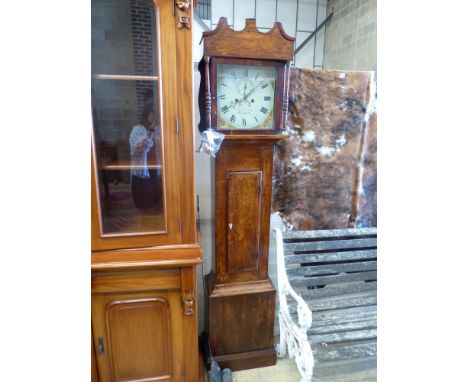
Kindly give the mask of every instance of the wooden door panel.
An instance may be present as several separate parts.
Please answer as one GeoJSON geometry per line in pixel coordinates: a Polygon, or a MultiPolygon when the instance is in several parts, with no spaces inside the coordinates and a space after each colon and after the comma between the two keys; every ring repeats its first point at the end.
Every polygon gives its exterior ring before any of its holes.
{"type": "Polygon", "coordinates": [[[228,172],[227,177],[228,198],[227,199],[228,204],[227,209],[228,214],[227,235],[227,270],[229,274],[257,269],[260,246],[260,227],[262,183],[262,171],[244,171],[242,172],[228,172]]]}
{"type": "Polygon", "coordinates": [[[92,319],[94,342],[98,372],[100,382],[149,382],[153,381],[176,382],[184,381],[183,372],[184,357],[183,338],[184,328],[182,322],[183,314],[181,304],[181,296],[179,291],[109,295],[100,294],[92,296],[92,319]]]}
{"type": "Polygon", "coordinates": [[[131,381],[143,379],[149,381],[172,378],[172,359],[170,317],[170,310],[168,302],[163,298],[156,298],[128,300],[117,300],[108,304],[106,310],[106,322],[112,373],[115,381],[131,381]]]}

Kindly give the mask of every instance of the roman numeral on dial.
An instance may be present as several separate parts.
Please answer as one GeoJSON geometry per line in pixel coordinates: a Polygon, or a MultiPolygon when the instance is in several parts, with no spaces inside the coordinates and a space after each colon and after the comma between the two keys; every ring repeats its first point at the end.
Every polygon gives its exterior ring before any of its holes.
{"type": "Polygon", "coordinates": [[[229,107],[225,105],[226,106],[223,106],[221,110],[223,114],[226,114],[227,110],[228,112],[229,107]]]}
{"type": "Polygon", "coordinates": [[[232,115],[230,119],[230,121],[234,123],[236,119],[236,116],[234,115],[232,115]]]}
{"type": "Polygon", "coordinates": [[[223,99],[223,101],[226,97],[226,95],[221,95],[217,97],[219,98],[217,99],[223,99]]]}
{"type": "Polygon", "coordinates": [[[264,99],[266,101],[270,101],[271,99],[271,97],[269,96],[265,96],[264,99]]]}
{"type": "Polygon", "coordinates": [[[245,127],[246,125],[246,119],[244,118],[242,118],[242,123],[245,127]]]}
{"type": "Polygon", "coordinates": [[[267,114],[268,110],[267,108],[263,107],[259,110],[263,113],[266,114],[267,114]]]}
{"type": "Polygon", "coordinates": [[[261,86],[262,88],[263,89],[264,89],[269,85],[266,83],[261,86]]]}

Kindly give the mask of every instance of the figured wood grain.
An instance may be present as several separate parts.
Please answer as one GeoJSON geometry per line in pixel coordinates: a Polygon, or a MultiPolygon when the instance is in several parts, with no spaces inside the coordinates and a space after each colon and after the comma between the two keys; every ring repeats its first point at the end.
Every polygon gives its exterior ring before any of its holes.
{"type": "Polygon", "coordinates": [[[192,367],[184,361],[184,338],[186,333],[183,322],[180,300],[180,291],[159,291],[157,292],[138,292],[114,294],[97,294],[92,297],[92,330],[95,349],[97,349],[99,337],[103,339],[104,352],[96,355],[99,377],[99,382],[113,382],[117,380],[132,382],[150,381],[161,380],[160,377],[148,377],[149,372],[165,373],[169,365],[172,370],[170,376],[163,380],[169,382],[184,381],[184,368],[192,367]],[[129,312],[124,313],[133,317],[125,317],[114,325],[110,324],[107,315],[108,308],[119,302],[122,302],[127,305],[129,312]],[[121,373],[126,372],[130,374],[128,378],[116,379],[114,375],[114,368],[111,357],[113,352],[119,352],[111,349],[116,342],[119,349],[127,349],[115,355],[119,364],[117,372],[121,373]],[[145,304],[145,300],[150,303],[149,308],[143,308],[141,304],[145,304]],[[133,360],[135,355],[139,355],[143,359],[133,360]],[[158,301],[158,306],[151,306],[151,302],[158,301]],[[168,322],[169,328],[160,327],[168,322]],[[134,355],[130,355],[128,350],[134,350],[134,355]],[[157,353],[164,348],[164,354],[157,353]],[[164,312],[159,311],[160,307],[164,312]],[[170,342],[165,341],[170,338],[170,342]],[[150,358],[149,354],[154,354],[150,358]]]}
{"type": "Polygon", "coordinates": [[[277,357],[275,349],[273,347],[268,349],[240,353],[225,355],[221,355],[213,357],[222,369],[228,368],[234,371],[265,367],[275,365],[277,357]]]}
{"type": "MultiPolygon", "coordinates": [[[[238,137],[226,136],[220,150],[215,159],[215,171],[214,175],[215,193],[215,222],[216,226],[215,249],[216,254],[214,267],[218,282],[235,282],[250,281],[266,279],[268,274],[268,260],[271,190],[272,152],[275,144],[282,136],[272,136],[253,142],[248,139],[238,139],[238,137]],[[229,174],[239,172],[261,173],[261,200],[259,214],[258,267],[238,271],[240,266],[248,265],[251,259],[248,252],[235,251],[229,252],[229,248],[233,248],[232,243],[228,244],[231,237],[229,233],[229,189],[228,184],[229,174]],[[244,261],[236,257],[248,256],[244,261]],[[231,271],[230,266],[234,266],[236,268],[231,271]],[[234,255],[235,259],[231,259],[234,255]]],[[[258,205],[258,188],[254,187],[247,192],[243,192],[243,183],[247,184],[249,178],[243,177],[236,187],[240,193],[235,213],[239,216],[252,216],[251,207],[258,205]]],[[[258,223],[253,220],[243,228],[254,232],[258,223]]],[[[239,241],[236,245],[241,246],[250,245],[239,241]]],[[[253,241],[253,237],[248,236],[253,241]]]]}
{"type": "Polygon", "coordinates": [[[100,270],[123,269],[158,268],[180,266],[186,266],[199,264],[202,260],[202,248],[197,244],[195,245],[176,245],[170,246],[139,249],[129,249],[106,251],[100,251],[92,252],[91,259],[91,269],[96,271],[100,270]]]}
{"type": "Polygon", "coordinates": [[[274,290],[261,293],[245,293],[241,295],[225,296],[209,296],[209,316],[208,318],[211,348],[214,355],[232,354],[260,350],[268,349],[273,347],[273,333],[276,291],[274,290]]]}
{"type": "Polygon", "coordinates": [[[111,293],[131,291],[159,290],[172,289],[179,289],[181,285],[180,278],[181,273],[179,268],[167,268],[169,269],[137,271],[132,272],[128,271],[116,270],[108,272],[93,272],[92,277],[92,293],[111,293]]]}
{"type": "Polygon", "coordinates": [[[194,266],[192,267],[185,267],[181,268],[181,300],[182,314],[179,318],[181,319],[184,330],[184,334],[183,338],[184,344],[184,364],[185,380],[196,381],[199,375],[198,348],[198,308],[197,303],[196,270],[194,266]],[[192,311],[188,312],[186,303],[187,299],[192,303],[188,305],[192,311]]]}
{"type": "Polygon", "coordinates": [[[209,294],[212,298],[216,297],[229,296],[239,295],[248,293],[251,294],[269,292],[273,292],[275,289],[270,279],[253,281],[240,283],[236,283],[216,284],[215,274],[211,273],[205,277],[206,286],[209,294]]]}
{"type": "MultiPolygon", "coordinates": [[[[228,367],[234,370],[242,370],[257,367],[269,366],[276,364],[276,354],[273,344],[274,309],[276,297],[276,292],[270,280],[266,280],[227,284],[217,284],[213,274],[206,276],[207,291],[208,293],[207,328],[210,334],[211,348],[215,359],[223,367],[228,367]]],[[[205,351],[205,356],[209,359],[209,351],[205,351]]],[[[208,349],[207,340],[204,347],[208,349]]]]}
{"type": "MultiPolygon", "coordinates": [[[[193,64],[192,41],[192,29],[183,28],[176,30],[175,43],[175,54],[176,58],[175,67],[169,67],[170,71],[176,69],[176,98],[177,109],[176,109],[179,133],[177,133],[178,149],[173,155],[170,160],[175,162],[177,165],[176,173],[179,181],[180,213],[180,218],[182,222],[180,242],[185,243],[194,243],[196,240],[196,205],[195,192],[194,151],[195,140],[194,133],[193,94],[193,64]]],[[[193,6],[187,10],[190,21],[193,20],[193,6]]],[[[175,102],[173,95],[171,99],[164,99],[165,102],[175,102]]],[[[177,23],[176,17],[172,19],[177,23]]]]}
{"type": "Polygon", "coordinates": [[[261,213],[262,191],[262,171],[239,171],[239,172],[227,172],[227,204],[227,220],[228,224],[227,235],[227,261],[228,271],[230,274],[249,270],[258,270],[258,259],[260,248],[261,213]]]}
{"type": "Polygon", "coordinates": [[[112,301],[106,308],[106,323],[113,379],[117,381],[143,379],[150,381],[172,377],[172,345],[170,322],[170,309],[167,300],[155,297],[153,298],[112,301]]]}

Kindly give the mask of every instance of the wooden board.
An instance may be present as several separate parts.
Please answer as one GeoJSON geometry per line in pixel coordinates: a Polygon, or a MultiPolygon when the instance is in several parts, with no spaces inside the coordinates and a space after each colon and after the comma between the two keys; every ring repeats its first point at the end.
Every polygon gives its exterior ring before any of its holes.
{"type": "Polygon", "coordinates": [[[365,343],[352,344],[348,344],[336,347],[327,346],[323,346],[312,343],[311,344],[316,362],[320,362],[341,361],[362,358],[372,357],[377,355],[377,345],[374,339],[365,343]]]}

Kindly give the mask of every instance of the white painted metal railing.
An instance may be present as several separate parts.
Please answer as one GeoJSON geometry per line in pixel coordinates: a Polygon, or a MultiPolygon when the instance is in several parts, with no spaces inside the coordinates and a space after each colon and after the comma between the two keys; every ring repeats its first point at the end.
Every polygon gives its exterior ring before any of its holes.
{"type": "Polygon", "coordinates": [[[312,312],[304,300],[294,291],[289,282],[286,271],[285,264],[282,231],[275,227],[275,233],[277,248],[277,265],[278,293],[279,303],[278,316],[280,331],[280,341],[277,347],[277,351],[278,357],[285,357],[288,352],[290,359],[294,358],[301,376],[301,382],[311,382],[313,373],[314,361],[312,350],[307,338],[307,332],[312,324],[312,312]],[[294,322],[290,313],[287,300],[289,294],[297,304],[297,311],[298,323],[294,322]]]}

